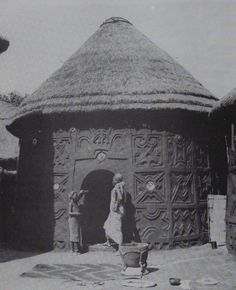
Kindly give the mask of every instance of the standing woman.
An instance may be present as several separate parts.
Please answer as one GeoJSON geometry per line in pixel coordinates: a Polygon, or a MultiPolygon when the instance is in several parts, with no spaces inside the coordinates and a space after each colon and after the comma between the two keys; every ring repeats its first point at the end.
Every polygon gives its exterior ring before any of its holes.
{"type": "Polygon", "coordinates": [[[88,191],[84,190],[80,190],[79,194],[75,191],[70,192],[69,197],[69,220],[68,218],[69,226],[70,237],[71,251],[74,253],[81,253],[83,248],[82,231],[82,222],[81,220],[83,208],[83,204],[84,196],[88,191]]]}
{"type": "Polygon", "coordinates": [[[104,228],[107,240],[105,244],[103,245],[110,246],[111,246],[113,241],[114,242],[119,245],[122,244],[123,240],[122,225],[122,221],[124,214],[124,205],[125,197],[124,186],[123,177],[120,173],[116,173],[113,178],[113,184],[114,186],[111,192],[110,212],[107,219],[104,224],[104,228]]]}

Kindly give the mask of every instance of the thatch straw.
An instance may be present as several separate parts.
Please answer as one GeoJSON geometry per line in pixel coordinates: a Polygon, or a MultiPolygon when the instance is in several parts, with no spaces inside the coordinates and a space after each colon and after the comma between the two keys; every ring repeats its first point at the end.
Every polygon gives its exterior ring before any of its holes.
{"type": "Polygon", "coordinates": [[[143,109],[144,110],[171,109],[184,109],[194,111],[209,112],[217,99],[197,81],[187,71],[165,52],[158,47],[126,20],[119,18],[112,18],[105,21],[101,26],[69,60],[40,86],[32,95],[23,101],[18,115],[15,120],[35,112],[45,113],[103,111],[143,109]]]}
{"type": "Polygon", "coordinates": [[[7,49],[9,45],[9,41],[2,36],[0,34],[0,53],[1,53],[7,50],[7,49]]]}
{"type": "Polygon", "coordinates": [[[236,88],[235,88],[232,90],[225,96],[220,100],[217,102],[212,111],[213,113],[215,112],[224,110],[225,108],[229,108],[235,106],[236,106],[236,88]]]}
{"type": "Polygon", "coordinates": [[[6,123],[7,125],[9,118],[10,120],[14,114],[15,116],[16,107],[10,103],[5,101],[0,98],[0,159],[6,159],[15,158],[17,157],[19,153],[18,138],[16,138],[6,130],[6,123]]]}

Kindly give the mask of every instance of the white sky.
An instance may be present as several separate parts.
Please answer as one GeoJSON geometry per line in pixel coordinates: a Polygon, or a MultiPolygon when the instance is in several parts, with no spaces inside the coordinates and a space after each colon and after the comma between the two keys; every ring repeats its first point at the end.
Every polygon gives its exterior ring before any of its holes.
{"type": "Polygon", "coordinates": [[[0,33],[10,39],[10,48],[0,56],[0,91],[4,92],[17,91],[21,93],[32,93],[47,77],[64,63],[98,28],[101,23],[106,19],[113,16],[118,16],[126,18],[155,43],[166,51],[188,70],[197,79],[214,94],[219,97],[223,96],[236,86],[236,0],[112,0],[0,0],[0,33]]]}

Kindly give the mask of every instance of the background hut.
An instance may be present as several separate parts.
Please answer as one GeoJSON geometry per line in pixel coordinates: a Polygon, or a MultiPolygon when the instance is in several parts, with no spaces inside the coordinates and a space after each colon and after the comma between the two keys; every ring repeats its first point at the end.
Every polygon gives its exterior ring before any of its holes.
{"type": "Polygon", "coordinates": [[[236,88],[235,88],[223,98],[220,100],[214,109],[212,115],[212,120],[214,123],[216,129],[214,133],[215,139],[215,147],[217,148],[221,147],[221,154],[219,154],[219,150],[217,155],[222,157],[217,159],[217,166],[221,182],[225,186],[227,182],[227,197],[226,220],[226,239],[228,250],[236,256],[236,118],[235,114],[236,110],[236,88]]]}
{"type": "Polygon", "coordinates": [[[13,219],[12,219],[14,211],[14,202],[16,191],[16,178],[17,160],[19,152],[18,138],[11,135],[6,129],[6,125],[9,119],[16,110],[16,106],[10,102],[6,95],[0,95],[0,243],[9,243],[11,239],[11,233],[9,229],[13,228],[13,219]]]}
{"type": "Polygon", "coordinates": [[[16,160],[19,154],[18,138],[15,137],[7,131],[6,126],[9,121],[15,113],[17,109],[17,104],[12,100],[12,96],[16,95],[14,94],[8,94],[8,95],[0,93],[0,166],[6,169],[10,170],[14,168],[16,169],[16,160]]]}
{"type": "Polygon", "coordinates": [[[217,99],[197,81],[179,64],[134,27],[130,22],[122,18],[109,18],[100,27],[70,59],[21,104],[19,112],[7,129],[20,138],[20,154],[18,170],[18,187],[16,215],[17,223],[15,244],[19,247],[44,248],[56,247],[65,248],[68,243],[67,209],[68,205],[67,195],[69,191],[87,187],[90,192],[85,200],[84,223],[84,240],[90,244],[99,243],[105,240],[102,227],[109,211],[110,192],[112,176],[116,172],[122,173],[126,182],[127,198],[127,213],[124,231],[126,240],[130,240],[136,227],[139,238],[143,241],[155,243],[158,248],[190,245],[207,241],[207,195],[211,190],[211,184],[208,148],[208,114],[217,99]]]}
{"type": "MultiPolygon", "coordinates": [[[[6,229],[8,221],[7,220],[6,213],[5,192],[13,193],[12,187],[14,187],[14,180],[8,178],[4,172],[6,173],[6,170],[16,168],[17,144],[17,139],[7,132],[5,125],[5,121],[10,115],[12,111],[13,106],[8,102],[4,101],[0,94],[0,244],[6,242],[7,238],[7,233],[6,229]]],[[[0,54],[7,50],[9,46],[9,41],[0,35],[0,54]]],[[[10,196],[10,194],[7,195],[10,196]]]]}

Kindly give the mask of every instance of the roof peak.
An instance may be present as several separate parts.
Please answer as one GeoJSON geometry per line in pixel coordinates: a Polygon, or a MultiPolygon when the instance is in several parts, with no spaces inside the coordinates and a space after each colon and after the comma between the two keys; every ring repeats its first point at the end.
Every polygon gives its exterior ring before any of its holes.
{"type": "Polygon", "coordinates": [[[129,24],[131,25],[133,24],[126,19],[121,17],[113,17],[106,19],[100,26],[100,27],[106,24],[108,24],[120,22],[124,22],[129,24]]]}
{"type": "Polygon", "coordinates": [[[24,99],[20,106],[18,115],[16,115],[10,126],[17,126],[24,123],[23,118],[32,114],[75,113],[102,111],[149,110],[181,109],[208,113],[217,101],[210,92],[179,64],[165,52],[159,48],[142,33],[125,19],[118,17],[113,17],[106,20],[101,28],[96,31],[83,45],[80,49],[76,52],[30,96],[24,99]]]}

